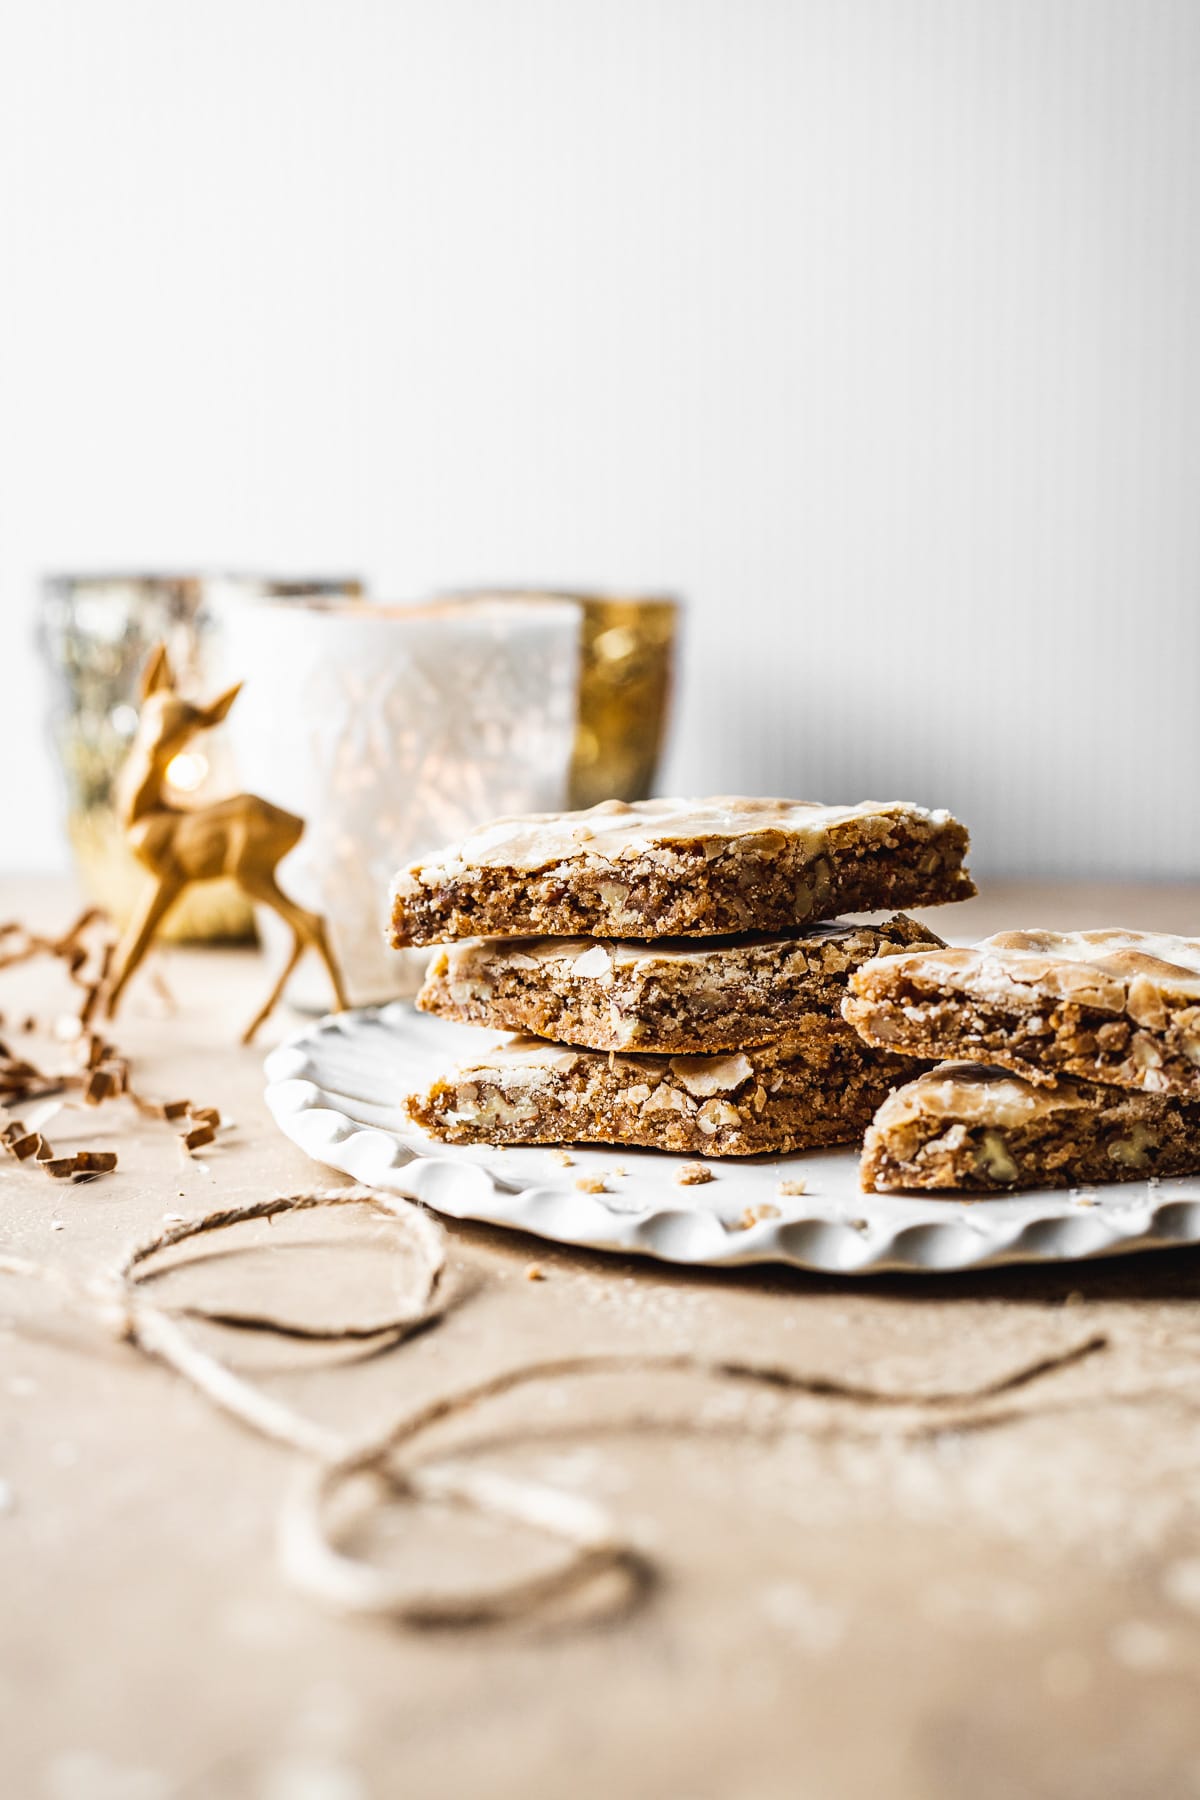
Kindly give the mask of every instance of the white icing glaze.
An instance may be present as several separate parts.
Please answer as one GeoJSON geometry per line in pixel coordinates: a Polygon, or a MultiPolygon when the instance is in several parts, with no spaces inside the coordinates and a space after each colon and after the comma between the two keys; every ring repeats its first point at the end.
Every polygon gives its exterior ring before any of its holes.
{"type": "Polygon", "coordinates": [[[488,1054],[477,1062],[465,1063],[456,1070],[456,1078],[469,1079],[474,1075],[530,1069],[565,1069],[572,1066],[583,1052],[526,1034],[517,1034],[496,1044],[488,1054]]]}
{"type": "MultiPolygon", "coordinates": [[[[887,934],[887,926],[822,922],[790,934],[748,934],[721,940],[670,938],[651,940],[576,937],[568,938],[470,938],[443,947],[435,967],[449,971],[456,978],[506,966],[530,970],[542,966],[562,967],[565,977],[608,981],[617,968],[647,967],[663,963],[718,966],[736,961],[744,951],[777,949],[782,957],[809,946],[852,941],[867,929],[887,934]]],[[[905,954],[904,946],[894,953],[905,954]]]]}
{"type": "Polygon", "coordinates": [[[921,984],[944,981],[950,990],[1010,1003],[1016,988],[1117,1013],[1127,1010],[1140,1022],[1153,1023],[1155,995],[1200,1000],[1200,940],[1114,928],[1070,933],[1035,930],[1000,933],[970,948],[914,952],[865,965],[850,982],[853,990],[871,995],[876,978],[885,993],[895,981],[910,977],[921,984]]]}
{"type": "MultiPolygon", "coordinates": [[[[894,1091],[877,1112],[873,1129],[894,1127],[922,1117],[1005,1128],[1024,1126],[1035,1118],[1090,1106],[1088,1086],[1063,1077],[1055,1087],[1038,1087],[1018,1077],[984,1065],[943,1063],[894,1091]]],[[[1137,1103],[1138,1095],[1117,1090],[1107,1090],[1117,1098],[1137,1103]]]]}
{"type": "Polygon", "coordinates": [[[410,894],[461,875],[469,869],[499,868],[533,872],[567,861],[604,866],[673,845],[702,843],[716,855],[724,844],[753,837],[783,836],[799,842],[815,855],[843,823],[866,818],[904,818],[937,828],[948,823],[951,815],[903,802],[864,802],[851,806],[831,806],[813,802],[724,796],[699,800],[664,798],[632,803],[609,801],[583,812],[499,818],[469,834],[462,842],[431,853],[400,871],[394,882],[395,895],[410,894]]]}
{"type": "Polygon", "coordinates": [[[570,1049],[527,1034],[517,1034],[495,1046],[484,1058],[457,1066],[447,1079],[459,1085],[485,1081],[506,1089],[535,1087],[543,1074],[565,1072],[580,1063],[614,1074],[630,1082],[675,1080],[691,1094],[699,1097],[733,1092],[755,1076],[755,1065],[747,1054],[667,1058],[662,1055],[625,1056],[596,1051],[570,1049]]]}
{"type": "Polygon", "coordinates": [[[1142,974],[1156,981],[1192,983],[1200,994],[1200,941],[1171,934],[1138,932],[1115,928],[1061,934],[1039,930],[1006,932],[983,941],[982,946],[1009,955],[1078,963],[1130,980],[1142,974]]]}

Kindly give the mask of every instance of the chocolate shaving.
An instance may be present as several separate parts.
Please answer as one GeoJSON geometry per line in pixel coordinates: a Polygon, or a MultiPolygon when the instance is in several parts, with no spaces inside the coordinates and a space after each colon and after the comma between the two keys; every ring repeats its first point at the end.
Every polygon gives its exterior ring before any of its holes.
{"type": "Polygon", "coordinates": [[[42,1080],[46,1079],[33,1064],[24,1059],[13,1056],[6,1046],[0,1044],[0,1057],[3,1061],[3,1067],[0,1071],[0,1086],[7,1088],[16,1088],[32,1080],[42,1080]]]}
{"type": "Polygon", "coordinates": [[[185,1151],[190,1152],[213,1142],[221,1124],[220,1111],[213,1107],[198,1107],[189,1100],[162,1102],[150,1101],[139,1095],[130,1087],[127,1091],[141,1115],[183,1125],[187,1128],[180,1133],[180,1142],[185,1151]]]}
{"type": "Polygon", "coordinates": [[[92,1179],[101,1174],[111,1172],[117,1165],[117,1153],[82,1150],[70,1156],[44,1159],[39,1159],[39,1164],[51,1178],[80,1181],[92,1179]]]}
{"type": "MultiPolygon", "coordinates": [[[[212,1143],[221,1125],[220,1111],[185,1099],[159,1103],[137,1093],[131,1084],[129,1059],[92,1024],[110,972],[116,942],[110,919],[100,908],[89,908],[58,938],[42,935],[13,920],[0,925],[0,970],[45,954],[61,963],[72,982],[83,991],[77,1013],[60,1020],[57,1035],[66,1041],[68,1067],[58,1074],[44,1071],[0,1040],[0,1107],[14,1108],[55,1093],[75,1094],[85,1105],[94,1107],[125,1095],[141,1115],[180,1126],[180,1144],[187,1154],[212,1143]]],[[[85,1180],[110,1171],[118,1164],[115,1152],[82,1151],[70,1156],[56,1156],[45,1138],[17,1123],[0,1131],[0,1147],[19,1160],[33,1159],[55,1179],[85,1180]]],[[[30,1015],[22,1029],[34,1029],[36,1022],[30,1015]]]]}
{"type": "Polygon", "coordinates": [[[94,975],[80,984],[86,989],[79,1013],[80,1023],[86,1026],[90,1023],[108,979],[115,948],[114,942],[110,940],[102,946],[98,968],[94,975]]]}
{"type": "Polygon", "coordinates": [[[116,1169],[118,1160],[116,1152],[83,1149],[67,1156],[56,1156],[50,1143],[41,1132],[28,1130],[21,1121],[15,1120],[0,1129],[0,1148],[19,1161],[34,1160],[37,1166],[53,1179],[87,1180],[116,1169]]]}
{"type": "Polygon", "coordinates": [[[37,1156],[41,1161],[48,1152],[46,1141],[40,1132],[35,1130],[27,1130],[21,1122],[15,1121],[4,1128],[0,1136],[0,1143],[16,1160],[25,1161],[31,1156],[37,1156]]]}
{"type": "Polygon", "coordinates": [[[42,1073],[30,1064],[0,1061],[0,1106],[10,1109],[60,1092],[70,1084],[70,1079],[42,1073]]]}
{"type": "Polygon", "coordinates": [[[113,1172],[117,1165],[117,1153],[109,1151],[80,1150],[71,1160],[74,1165],[73,1173],[87,1175],[113,1172]]]}
{"type": "Polygon", "coordinates": [[[92,1070],[87,1077],[83,1090],[83,1098],[88,1105],[97,1105],[119,1092],[119,1081],[115,1070],[99,1067],[92,1070]]]}
{"type": "Polygon", "coordinates": [[[94,1013],[107,978],[115,948],[115,937],[110,917],[102,908],[90,907],[83,912],[61,936],[53,938],[32,931],[16,920],[0,925],[0,970],[47,954],[64,963],[69,979],[83,990],[78,1017],[85,1026],[94,1013]]]}
{"type": "MultiPolygon", "coordinates": [[[[126,1095],[142,1116],[160,1119],[180,1128],[180,1146],[187,1155],[213,1143],[222,1124],[218,1109],[185,1099],[159,1103],[137,1093],[131,1084],[129,1059],[92,1024],[110,973],[116,937],[108,915],[96,907],[86,909],[63,934],[55,938],[33,931],[15,920],[0,924],[0,971],[43,955],[58,960],[81,995],[76,1015],[61,1020],[57,1035],[69,1045],[66,1055],[73,1066],[51,1075],[0,1041],[0,1107],[13,1108],[56,1093],[76,1094],[85,1105],[96,1106],[126,1095]]],[[[86,1149],[58,1156],[46,1136],[14,1118],[0,1130],[0,1150],[19,1162],[32,1162],[52,1179],[84,1182],[113,1171],[118,1165],[117,1152],[86,1149]]],[[[21,1029],[33,1030],[37,1022],[30,1014],[21,1029]]]]}
{"type": "MultiPolygon", "coordinates": [[[[62,935],[56,938],[39,933],[13,920],[0,925],[0,970],[46,955],[62,963],[70,980],[83,991],[76,1016],[66,1021],[74,1037],[86,1032],[86,1070],[96,1069],[116,1054],[88,1029],[101,995],[116,944],[111,920],[101,908],[86,909],[62,935]]],[[[12,1106],[68,1088],[86,1085],[77,1077],[46,1074],[25,1058],[16,1056],[6,1044],[0,1043],[0,1104],[12,1106]]],[[[123,1084],[114,1065],[113,1078],[103,1084],[105,1092],[87,1096],[94,1103],[107,1094],[121,1091],[123,1084]]],[[[32,1030],[37,1022],[30,1014],[21,1029],[32,1030]]]]}

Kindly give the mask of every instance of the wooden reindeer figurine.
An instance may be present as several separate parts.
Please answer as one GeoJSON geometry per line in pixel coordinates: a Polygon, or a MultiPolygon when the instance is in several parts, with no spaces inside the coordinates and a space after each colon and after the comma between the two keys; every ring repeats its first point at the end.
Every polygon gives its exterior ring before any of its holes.
{"type": "Polygon", "coordinates": [[[279,1000],[287,980],[307,947],[313,947],[327,968],[338,1011],[348,1006],[340,972],[330,947],[323,919],[290,900],[277,885],[275,869],[304,833],[304,820],[256,796],[243,794],[188,809],[164,799],[164,782],[170,762],[198,732],[219,724],[227,715],[243,684],[237,683],[204,708],[178,697],[164,644],[153,649],[142,674],[140,720],[118,784],[118,802],[129,845],[154,878],[118,949],[112,982],[107,994],[107,1013],[113,1017],[125,985],[143,957],[170,907],[187,885],[231,875],[253,901],[272,907],[291,929],[294,948],[269,998],[245,1032],[243,1042],[248,1043],[279,1000]]]}

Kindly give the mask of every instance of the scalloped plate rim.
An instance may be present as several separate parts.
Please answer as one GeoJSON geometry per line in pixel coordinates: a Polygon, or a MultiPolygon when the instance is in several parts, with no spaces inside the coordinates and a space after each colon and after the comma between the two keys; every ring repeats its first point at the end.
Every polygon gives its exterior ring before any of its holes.
{"type": "MultiPolygon", "coordinates": [[[[313,1159],[367,1185],[405,1195],[448,1217],[512,1229],[565,1246],[652,1258],[684,1267],[736,1268],[775,1263],[827,1275],[970,1273],[1005,1265],[1057,1264],[1200,1243],[1200,1179],[1164,1183],[1158,1199],[1121,1216],[1096,1208],[1063,1210],[1067,1190],[1043,1190],[1048,1209],[994,1228],[990,1236],[966,1226],[960,1213],[944,1220],[876,1221],[869,1235],[848,1221],[813,1212],[790,1218],[767,1218],[732,1232],[714,1210],[665,1204],[652,1210],[613,1207],[587,1192],[535,1182],[515,1184],[485,1162],[466,1162],[431,1152],[424,1141],[407,1139],[395,1130],[362,1121],[332,1102],[334,1095],[309,1073],[323,1038],[333,1032],[344,1045],[362,1023],[377,1025],[404,1010],[395,1003],[315,1019],[284,1039],[265,1059],[266,1104],[281,1132],[313,1159]],[[1181,1206],[1195,1210],[1195,1222],[1181,1232],[1165,1230],[1165,1216],[1181,1206]]],[[[869,1216],[873,1196],[860,1194],[861,1211],[869,1216]]],[[[1133,1184],[1107,1184],[1125,1191],[1133,1184]]],[[[656,1153],[626,1151],[626,1157],[656,1153]]],[[[738,1165],[722,1163],[722,1174],[738,1165]]],[[[350,1108],[355,1100],[338,1096],[350,1108]]]]}

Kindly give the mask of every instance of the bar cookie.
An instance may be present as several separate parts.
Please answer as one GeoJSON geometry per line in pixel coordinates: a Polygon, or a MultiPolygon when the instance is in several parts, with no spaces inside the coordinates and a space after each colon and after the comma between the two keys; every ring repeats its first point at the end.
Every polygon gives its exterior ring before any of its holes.
{"type": "Polygon", "coordinates": [[[1029,930],[998,934],[971,948],[946,948],[867,963],[852,974],[843,1014],[870,1044],[933,1059],[969,1059],[1002,1066],[1037,1084],[1065,1075],[1200,1101],[1200,940],[1112,929],[1071,933],[1029,930]]]}
{"type": "Polygon", "coordinates": [[[416,1003],[420,1009],[459,1022],[530,1033],[571,1045],[595,1049],[694,1054],[742,1049],[777,1039],[814,1014],[838,1019],[849,973],[868,959],[922,947],[941,947],[942,939],[900,913],[883,924],[820,924],[796,936],[757,936],[720,940],[471,939],[442,948],[432,959],[416,1003]]]}
{"type": "Polygon", "coordinates": [[[1200,1173],[1200,1107],[1167,1095],[1138,1093],[1064,1077],[1053,1087],[1038,1086],[991,1067],[946,1063],[924,1073],[892,1094],[883,1104],[865,1138],[861,1170],[865,1190],[998,1193],[1029,1187],[1053,1187],[1200,1173]]]}
{"type": "Polygon", "coordinates": [[[846,911],[867,912],[960,900],[976,891],[963,866],[969,834],[951,815],[902,802],[833,806],[783,800],[718,798],[697,801],[658,799],[635,803],[607,802],[584,812],[501,819],[398,873],[392,890],[391,943],[396,947],[437,943],[475,936],[527,936],[650,938],[789,931],[846,911]]]}
{"type": "Polygon", "coordinates": [[[913,1073],[912,1061],[871,1051],[839,1020],[814,1020],[788,1040],[727,1056],[626,1056],[558,1046],[522,1036],[436,1080],[426,1092],[408,1097],[407,1108],[414,1122],[435,1137],[454,1143],[523,1144],[597,1143],[646,1147],[713,1157],[775,1152],[857,1141],[889,1089],[913,1073]]]}

